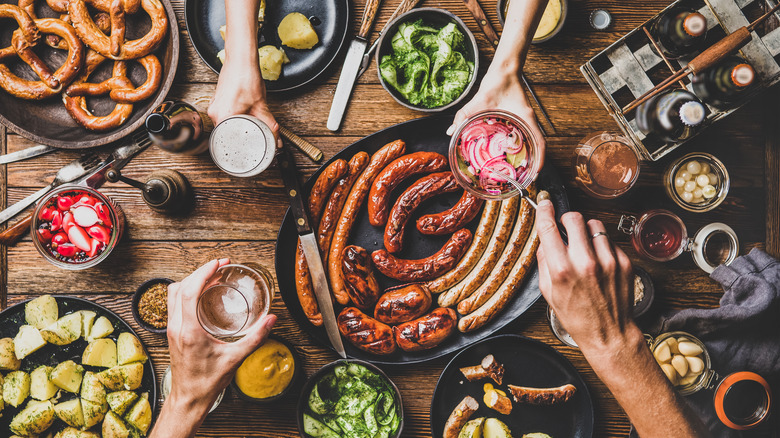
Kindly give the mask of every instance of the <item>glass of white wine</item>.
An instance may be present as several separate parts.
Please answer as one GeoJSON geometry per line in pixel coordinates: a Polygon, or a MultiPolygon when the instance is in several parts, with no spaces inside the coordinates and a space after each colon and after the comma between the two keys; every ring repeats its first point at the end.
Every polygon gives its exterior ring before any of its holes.
{"type": "Polygon", "coordinates": [[[219,339],[230,341],[234,341],[244,336],[249,328],[258,320],[268,314],[274,294],[274,284],[273,279],[269,271],[261,266],[253,263],[231,264],[220,267],[207,282],[197,304],[197,312],[199,323],[206,332],[219,339]]]}

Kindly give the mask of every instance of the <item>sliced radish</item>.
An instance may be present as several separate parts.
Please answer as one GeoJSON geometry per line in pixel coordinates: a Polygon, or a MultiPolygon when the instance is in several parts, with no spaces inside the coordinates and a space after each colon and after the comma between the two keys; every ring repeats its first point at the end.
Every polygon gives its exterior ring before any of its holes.
{"type": "Polygon", "coordinates": [[[91,240],[87,233],[84,229],[77,225],[73,225],[68,229],[67,234],[70,241],[73,244],[78,248],[83,251],[89,251],[91,248],[91,240]]]}
{"type": "Polygon", "coordinates": [[[66,211],[70,209],[73,205],[73,200],[71,197],[67,196],[59,196],[57,199],[57,208],[61,211],[66,211]]]}
{"type": "Polygon", "coordinates": [[[73,216],[75,223],[83,228],[87,228],[92,226],[96,224],[99,220],[98,214],[92,206],[83,205],[73,209],[73,216]]]}
{"type": "Polygon", "coordinates": [[[66,234],[62,232],[59,232],[53,236],[51,240],[53,244],[61,245],[69,242],[68,238],[66,234]]]}
{"type": "Polygon", "coordinates": [[[94,207],[98,215],[99,219],[103,225],[110,227],[112,226],[112,224],[108,207],[103,203],[97,203],[94,207]]]}
{"type": "Polygon", "coordinates": [[[55,232],[61,229],[63,225],[63,216],[61,212],[57,210],[55,210],[52,214],[50,231],[55,232]]]}
{"type": "Polygon", "coordinates": [[[87,251],[87,256],[90,258],[94,257],[98,253],[101,248],[103,244],[97,239],[92,238],[91,243],[91,247],[89,251],[87,251]]]}
{"type": "Polygon", "coordinates": [[[60,244],[55,250],[61,255],[69,258],[75,256],[78,250],[76,246],[70,243],[60,244]]]}
{"type": "Polygon", "coordinates": [[[69,211],[62,216],[62,229],[67,233],[70,227],[74,225],[75,224],[73,216],[73,214],[69,211]]]}
{"type": "Polygon", "coordinates": [[[111,232],[108,228],[101,225],[93,225],[87,229],[87,234],[105,244],[109,242],[111,236],[111,232]]]}
{"type": "Polygon", "coordinates": [[[45,242],[49,242],[52,238],[52,234],[50,230],[48,229],[38,229],[37,231],[39,235],[41,241],[45,242]]]}

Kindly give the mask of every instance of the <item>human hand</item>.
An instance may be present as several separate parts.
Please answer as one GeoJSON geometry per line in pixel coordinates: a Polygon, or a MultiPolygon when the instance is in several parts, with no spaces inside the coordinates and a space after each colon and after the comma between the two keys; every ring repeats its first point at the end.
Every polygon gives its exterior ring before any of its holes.
{"type": "Polygon", "coordinates": [[[591,220],[586,224],[581,214],[574,212],[564,214],[561,221],[566,228],[569,242],[568,246],[564,244],[556,224],[554,206],[548,199],[538,204],[536,225],[541,242],[537,255],[540,275],[539,286],[542,293],[564,327],[587,357],[596,355],[629,345],[633,345],[641,335],[632,318],[633,290],[633,270],[630,260],[624,252],[612,244],[601,221],[591,220]]]}

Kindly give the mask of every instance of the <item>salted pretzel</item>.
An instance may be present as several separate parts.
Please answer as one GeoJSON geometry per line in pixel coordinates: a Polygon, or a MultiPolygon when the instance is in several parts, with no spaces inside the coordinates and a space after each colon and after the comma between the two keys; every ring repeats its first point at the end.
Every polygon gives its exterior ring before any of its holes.
{"type": "MultiPolygon", "coordinates": [[[[73,25],[82,41],[91,48],[102,55],[115,60],[124,60],[140,58],[149,54],[161,43],[167,34],[168,28],[168,19],[165,9],[159,0],[140,0],[141,7],[151,18],[152,26],[149,32],[138,40],[124,41],[124,17],[126,5],[124,0],[111,0],[109,11],[111,18],[111,37],[108,36],[97,27],[89,13],[85,0],[69,0],[68,5],[68,11],[73,25]]],[[[110,0],[100,0],[104,2],[110,0]]]]}
{"type": "Polygon", "coordinates": [[[114,61],[112,76],[108,79],[100,83],[87,83],[88,78],[106,58],[95,52],[89,51],[84,72],[75,83],[70,86],[63,95],[63,102],[67,111],[78,124],[89,130],[96,131],[106,131],[120,126],[131,116],[133,109],[133,103],[117,103],[112,112],[105,116],[94,116],[87,107],[86,96],[97,96],[109,94],[113,88],[125,89],[134,87],[126,75],[126,64],[122,61],[114,61]]]}
{"type": "MultiPolygon", "coordinates": [[[[0,17],[11,18],[15,20],[19,27],[18,31],[20,31],[25,40],[28,45],[33,46],[37,43],[40,37],[39,29],[35,24],[33,18],[28,14],[26,10],[18,6],[7,4],[0,4],[0,17]]],[[[17,55],[13,45],[8,47],[0,49],[0,60],[17,55]]]]}
{"type": "MultiPolygon", "coordinates": [[[[60,19],[66,23],[71,24],[67,9],[68,0],[45,0],[52,10],[60,14],[60,19]]],[[[110,20],[109,15],[105,12],[99,12],[93,15],[93,20],[101,31],[107,34],[110,34],[110,20]]],[[[63,39],[56,35],[52,34],[44,35],[44,42],[50,47],[62,50],[67,50],[67,44],[63,39]]],[[[34,4],[36,0],[19,0],[18,6],[24,10],[34,20],[38,18],[35,12],[34,4]]]]}
{"type": "Polygon", "coordinates": [[[68,46],[68,54],[65,62],[53,73],[32,50],[19,30],[15,31],[12,40],[12,46],[20,57],[24,61],[38,74],[42,81],[32,81],[20,78],[13,73],[6,65],[0,63],[0,86],[11,94],[17,97],[30,100],[40,100],[57,94],[77,77],[85,58],[85,49],[72,27],[61,20],[52,18],[42,18],[34,21],[35,26],[44,34],[54,34],[64,39],[68,46]]]}
{"type": "Polygon", "coordinates": [[[157,57],[153,53],[146,56],[135,60],[141,64],[146,71],[146,81],[138,87],[133,88],[115,87],[111,90],[110,95],[111,99],[118,103],[135,103],[152,97],[160,87],[163,75],[162,66],[157,57]]]}

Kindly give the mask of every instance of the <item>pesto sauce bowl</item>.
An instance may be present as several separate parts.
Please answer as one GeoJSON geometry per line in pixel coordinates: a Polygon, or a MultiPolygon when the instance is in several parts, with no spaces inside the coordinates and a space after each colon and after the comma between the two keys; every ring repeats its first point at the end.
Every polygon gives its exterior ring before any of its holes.
{"type": "Polygon", "coordinates": [[[437,8],[417,8],[402,14],[387,24],[380,35],[375,57],[378,77],[383,87],[399,104],[411,109],[428,113],[442,112],[458,105],[469,95],[476,81],[479,70],[479,49],[474,36],[465,23],[457,16],[446,10],[437,8]],[[406,98],[384,79],[379,68],[382,57],[392,54],[392,39],[402,23],[414,22],[422,18],[423,23],[440,28],[453,21],[464,36],[465,51],[464,56],[467,61],[473,62],[474,68],[468,84],[457,98],[445,105],[431,108],[411,104],[406,98]]]}

